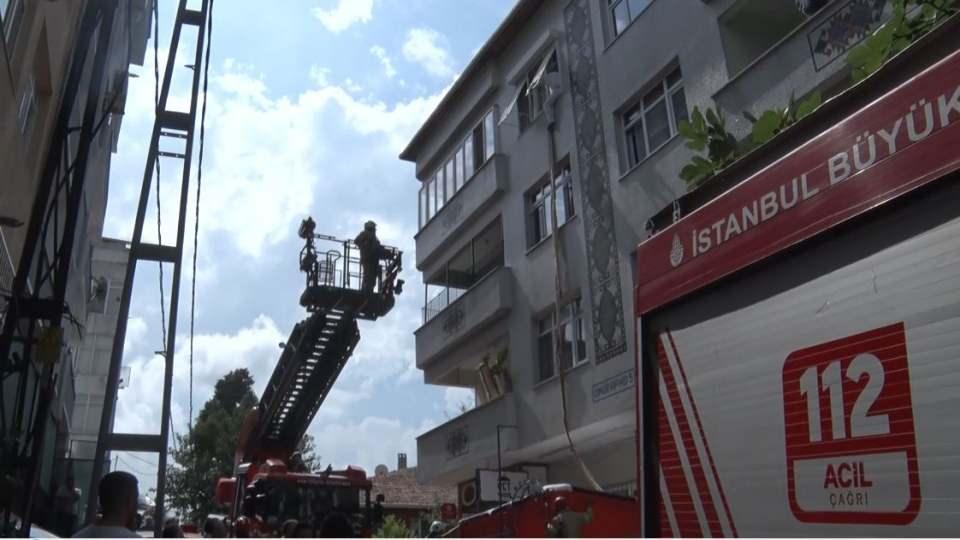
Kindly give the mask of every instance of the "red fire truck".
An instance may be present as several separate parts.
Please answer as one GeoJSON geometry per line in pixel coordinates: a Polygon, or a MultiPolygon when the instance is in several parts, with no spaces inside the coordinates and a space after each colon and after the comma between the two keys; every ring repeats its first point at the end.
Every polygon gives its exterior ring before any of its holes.
{"type": "Polygon", "coordinates": [[[378,266],[373,290],[363,288],[364,272],[371,269],[362,267],[355,243],[314,233],[314,221],[308,218],[301,226],[299,234],[307,242],[300,255],[300,269],[306,273],[306,287],[299,302],[311,315],[295,326],[256,408],[250,412],[242,427],[236,452],[234,477],[219,479],[216,489],[217,502],[229,509],[228,515],[237,536],[278,536],[280,526],[290,519],[309,524],[317,537],[324,518],[337,511],[350,518],[358,535],[369,536],[372,524],[370,493],[372,485],[364,470],[352,466],[344,470],[308,471],[296,451],[303,436],[359,341],[358,319],[375,320],[391,311],[404,282],[396,278],[401,270],[401,251],[381,245],[377,254],[378,266]],[[326,242],[328,250],[318,251],[314,242],[319,239],[326,242]]]}
{"type": "Polygon", "coordinates": [[[952,37],[943,34],[919,56],[890,63],[875,79],[834,99],[797,128],[777,158],[661,229],[637,248],[636,303],[638,345],[638,477],[645,536],[955,536],[960,528],[960,285],[960,55],[955,24],[952,37]],[[916,59],[943,58],[924,69],[916,59]]]}

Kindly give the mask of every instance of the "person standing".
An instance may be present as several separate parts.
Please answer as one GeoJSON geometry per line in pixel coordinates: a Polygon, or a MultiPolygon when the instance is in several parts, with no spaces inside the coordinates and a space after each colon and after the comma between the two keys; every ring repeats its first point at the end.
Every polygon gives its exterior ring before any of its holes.
{"type": "Polygon", "coordinates": [[[362,232],[354,239],[354,242],[360,250],[360,262],[362,270],[362,292],[368,294],[372,293],[379,276],[379,265],[382,249],[382,245],[376,235],[376,223],[372,221],[367,221],[362,232]]]}
{"type": "Polygon", "coordinates": [[[98,490],[98,498],[101,512],[101,516],[93,523],[77,532],[73,538],[137,538],[141,536],[134,532],[137,516],[137,505],[139,496],[137,479],[130,473],[119,471],[114,471],[107,474],[100,480],[98,490]]]}
{"type": "Polygon", "coordinates": [[[553,517],[549,522],[547,526],[548,536],[558,538],[581,538],[583,526],[589,523],[593,520],[593,510],[591,505],[588,505],[586,512],[576,512],[569,509],[566,498],[562,497],[557,497],[553,502],[553,517]]]}
{"type": "Polygon", "coordinates": [[[79,489],[75,487],[75,482],[72,474],[68,474],[65,483],[60,485],[55,492],[55,507],[57,519],[57,526],[59,530],[59,534],[64,537],[68,537],[73,534],[75,529],[77,513],[77,507],[81,494],[79,489]]]}

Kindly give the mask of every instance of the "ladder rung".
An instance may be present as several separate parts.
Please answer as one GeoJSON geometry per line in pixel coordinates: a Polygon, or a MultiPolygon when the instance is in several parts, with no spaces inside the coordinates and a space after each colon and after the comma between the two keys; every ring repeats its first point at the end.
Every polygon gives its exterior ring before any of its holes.
{"type": "Polygon", "coordinates": [[[177,153],[176,152],[158,151],[158,155],[163,157],[167,157],[183,159],[186,157],[185,154],[177,153]]]}
{"type": "Polygon", "coordinates": [[[186,132],[192,130],[191,114],[172,111],[160,111],[158,119],[162,128],[172,129],[186,132]]]}
{"type": "Polygon", "coordinates": [[[177,252],[175,247],[153,244],[139,243],[134,249],[133,255],[134,259],[162,262],[173,263],[177,261],[177,252]]]}
{"type": "Polygon", "coordinates": [[[200,26],[203,22],[203,15],[201,11],[194,10],[188,9],[184,9],[182,13],[182,20],[184,24],[191,24],[196,26],[200,26]]]}
{"type": "Polygon", "coordinates": [[[178,132],[171,131],[161,130],[160,135],[167,137],[183,139],[187,139],[187,134],[178,132]]]}
{"type": "Polygon", "coordinates": [[[107,446],[108,450],[117,451],[161,453],[165,448],[160,435],[135,434],[119,434],[115,433],[110,435],[107,440],[107,446]]]}

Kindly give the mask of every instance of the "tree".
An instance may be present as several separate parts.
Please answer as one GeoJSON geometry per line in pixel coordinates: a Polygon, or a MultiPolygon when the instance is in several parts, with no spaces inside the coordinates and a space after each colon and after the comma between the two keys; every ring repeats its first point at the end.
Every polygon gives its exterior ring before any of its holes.
{"type": "Polygon", "coordinates": [[[375,538],[409,538],[413,537],[413,533],[404,522],[392,515],[386,517],[383,526],[372,536],[375,538]]]}
{"type": "Polygon", "coordinates": [[[204,404],[190,433],[176,435],[174,447],[170,451],[174,461],[167,469],[167,488],[170,507],[195,520],[199,520],[218,510],[214,497],[217,478],[233,476],[234,454],[243,420],[258,401],[252,388],[254,382],[248,370],[242,368],[229,372],[216,383],[213,397],[204,404]]]}
{"type": "MultiPolygon", "coordinates": [[[[248,370],[242,368],[227,373],[216,383],[213,397],[205,403],[198,416],[191,433],[176,436],[174,448],[170,450],[174,462],[167,469],[168,506],[197,521],[202,519],[208,514],[220,511],[215,501],[215,489],[217,480],[222,477],[232,477],[234,467],[234,456],[242,424],[247,415],[256,405],[258,400],[252,389],[254,381],[248,370]]],[[[317,454],[314,439],[306,434],[296,447],[308,471],[314,471],[320,469],[321,459],[317,454]]]]}
{"type": "Polygon", "coordinates": [[[297,446],[296,451],[300,453],[302,459],[307,471],[314,472],[322,469],[322,456],[317,455],[314,437],[306,433],[297,446]]]}

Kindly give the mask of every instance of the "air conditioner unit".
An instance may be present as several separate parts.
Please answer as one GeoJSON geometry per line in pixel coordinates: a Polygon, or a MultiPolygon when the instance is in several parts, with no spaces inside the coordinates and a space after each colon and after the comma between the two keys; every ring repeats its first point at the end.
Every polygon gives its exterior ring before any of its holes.
{"type": "Polygon", "coordinates": [[[479,508],[478,504],[479,500],[478,488],[476,479],[472,479],[458,484],[458,504],[461,515],[466,515],[478,512],[479,508]]]}

